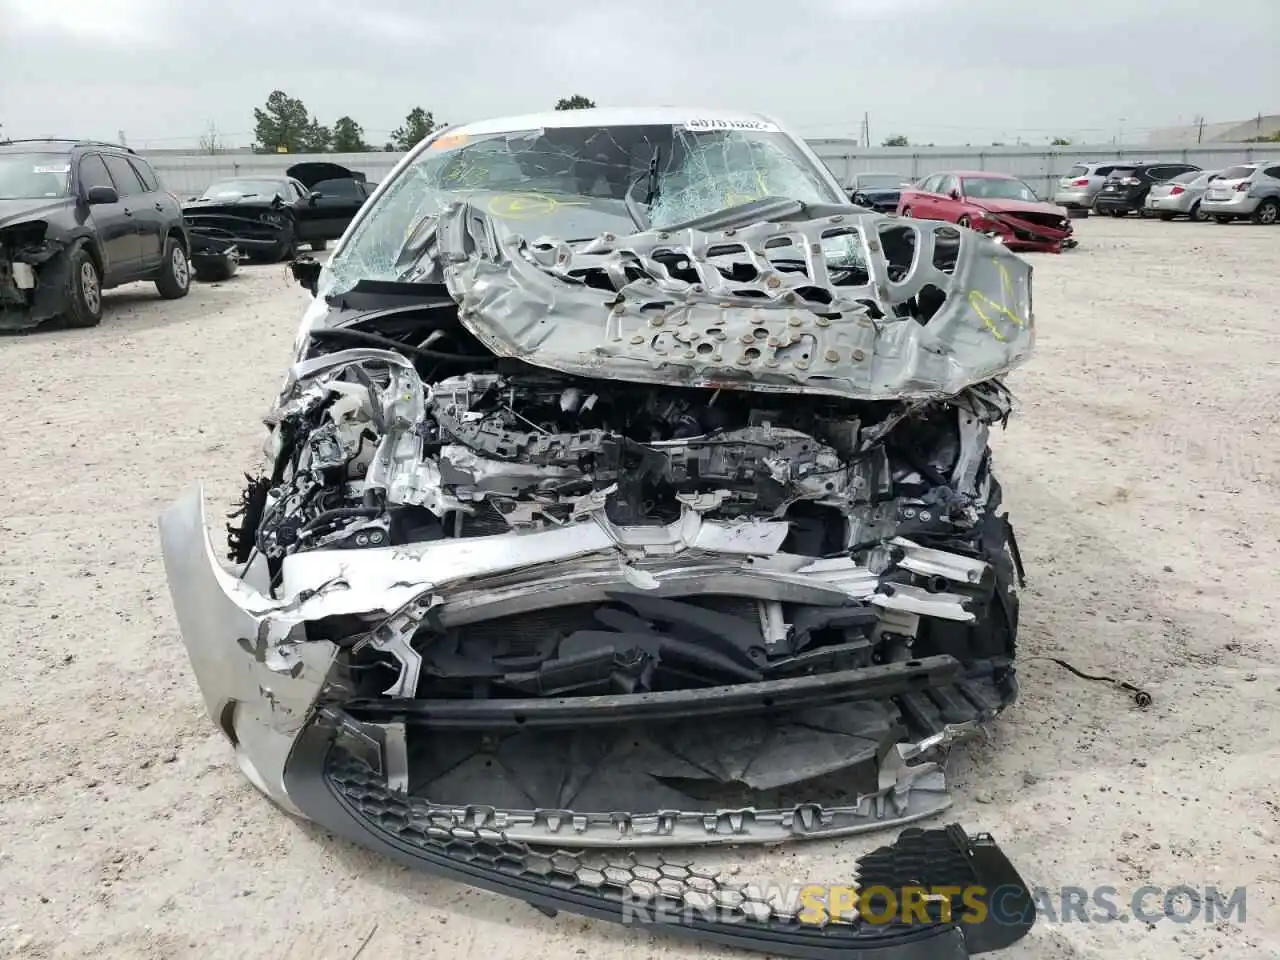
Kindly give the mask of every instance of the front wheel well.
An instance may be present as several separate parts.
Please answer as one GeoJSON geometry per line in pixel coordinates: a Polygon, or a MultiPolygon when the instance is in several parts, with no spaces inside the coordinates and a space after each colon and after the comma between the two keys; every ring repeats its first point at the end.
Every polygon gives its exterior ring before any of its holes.
{"type": "Polygon", "coordinates": [[[90,236],[82,236],[77,238],[69,245],[68,251],[78,245],[82,245],[88,252],[98,272],[100,280],[105,283],[105,269],[104,262],[101,251],[95,241],[90,236]]]}
{"type": "Polygon", "coordinates": [[[190,251],[186,236],[182,230],[176,227],[170,227],[166,235],[166,239],[171,238],[175,239],[182,248],[185,254],[189,255],[190,251]]]}

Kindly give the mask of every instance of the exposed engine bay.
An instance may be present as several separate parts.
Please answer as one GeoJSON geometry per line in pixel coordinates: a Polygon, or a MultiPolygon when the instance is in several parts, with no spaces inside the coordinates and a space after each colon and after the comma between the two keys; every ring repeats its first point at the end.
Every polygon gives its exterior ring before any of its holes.
{"type": "Polygon", "coordinates": [[[990,466],[987,432],[1008,418],[1013,401],[998,378],[975,383],[951,397],[865,401],[837,395],[652,384],[581,376],[495,355],[465,326],[446,291],[436,286],[430,299],[369,309],[349,301],[350,319],[312,332],[271,423],[272,475],[252,480],[230,535],[231,560],[258,567],[279,598],[298,596],[334,577],[349,585],[362,555],[407,559],[449,543],[475,542],[496,559],[483,576],[466,577],[466,560],[441,584],[375,618],[335,617],[308,624],[307,636],[343,650],[334,689],[345,715],[373,729],[395,728],[402,790],[429,809],[484,800],[521,839],[551,843],[557,834],[538,810],[574,810],[577,843],[618,843],[618,819],[672,811],[666,829],[645,839],[637,826],[623,832],[627,843],[689,842],[693,823],[725,809],[751,809],[750,823],[728,820],[712,830],[742,843],[805,833],[848,833],[925,816],[950,804],[936,762],[906,763],[975,731],[1014,698],[1017,551],[990,466]],[[816,803],[823,816],[801,830],[788,810],[800,801],[816,803]]]}
{"type": "Polygon", "coordinates": [[[31,220],[0,230],[0,329],[19,329],[56,314],[61,305],[62,287],[66,281],[65,269],[58,269],[61,265],[58,255],[65,247],[61,242],[46,239],[47,226],[43,221],[31,220]]]}

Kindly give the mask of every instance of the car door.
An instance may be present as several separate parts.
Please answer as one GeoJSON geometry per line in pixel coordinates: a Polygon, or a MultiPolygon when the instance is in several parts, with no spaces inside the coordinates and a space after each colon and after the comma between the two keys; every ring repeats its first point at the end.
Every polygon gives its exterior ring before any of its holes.
{"type": "Polygon", "coordinates": [[[89,191],[96,186],[116,189],[101,154],[88,153],[81,156],[77,166],[78,193],[81,203],[85,204],[88,212],[87,219],[96,234],[103,257],[104,274],[102,281],[104,287],[112,286],[124,281],[136,272],[139,257],[137,233],[131,216],[126,215],[125,205],[121,199],[114,203],[87,205],[89,191]]]}
{"type": "Polygon", "coordinates": [[[158,233],[159,218],[152,203],[148,203],[146,187],[125,157],[117,154],[101,154],[122,203],[125,215],[131,223],[135,234],[135,252],[134,273],[143,273],[160,265],[162,255],[161,238],[158,233]]]}
{"type": "Polygon", "coordinates": [[[147,251],[150,237],[155,241],[156,259],[155,266],[162,265],[164,257],[164,249],[169,229],[181,222],[181,211],[175,199],[162,189],[159,179],[148,163],[140,157],[130,156],[127,161],[143,185],[145,193],[142,198],[146,219],[142,238],[144,267],[148,264],[147,251]]]}
{"type": "Polygon", "coordinates": [[[964,211],[964,204],[960,192],[960,185],[958,177],[949,174],[941,177],[938,183],[936,194],[931,199],[933,210],[931,219],[943,220],[951,222],[956,222],[964,211]]]}
{"type": "Polygon", "coordinates": [[[324,210],[313,199],[310,191],[300,182],[290,177],[281,186],[281,198],[295,212],[297,239],[304,242],[321,239],[324,235],[323,220],[324,210]]]}
{"type": "Polygon", "coordinates": [[[925,178],[901,193],[899,208],[905,213],[909,210],[912,217],[928,218],[932,196],[931,192],[941,176],[936,174],[925,178]]]}
{"type": "Polygon", "coordinates": [[[314,185],[311,201],[318,214],[320,232],[316,239],[336,239],[340,237],[366,198],[361,190],[362,183],[352,178],[321,181],[314,185]]]}

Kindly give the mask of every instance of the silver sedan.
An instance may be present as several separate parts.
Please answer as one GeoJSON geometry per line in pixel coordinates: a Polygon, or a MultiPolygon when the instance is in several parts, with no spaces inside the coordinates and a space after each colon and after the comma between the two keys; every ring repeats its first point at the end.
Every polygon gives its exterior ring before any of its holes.
{"type": "Polygon", "coordinates": [[[1185,216],[1194,221],[1203,222],[1210,218],[1201,209],[1201,201],[1209,183],[1220,171],[1191,171],[1179,175],[1167,181],[1153,185],[1146,199],[1144,213],[1157,215],[1161,220],[1172,220],[1179,216],[1185,216]]]}

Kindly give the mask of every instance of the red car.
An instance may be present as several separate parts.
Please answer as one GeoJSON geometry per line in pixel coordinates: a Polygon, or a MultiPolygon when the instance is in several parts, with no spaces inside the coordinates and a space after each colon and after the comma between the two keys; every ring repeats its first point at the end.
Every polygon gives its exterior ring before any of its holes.
{"type": "Polygon", "coordinates": [[[898,214],[907,217],[949,221],[985,234],[1015,249],[1057,252],[1076,245],[1067,211],[1060,206],[1040,200],[1027,184],[1013,176],[985,171],[951,171],[934,174],[901,191],[897,209],[898,214]]]}

